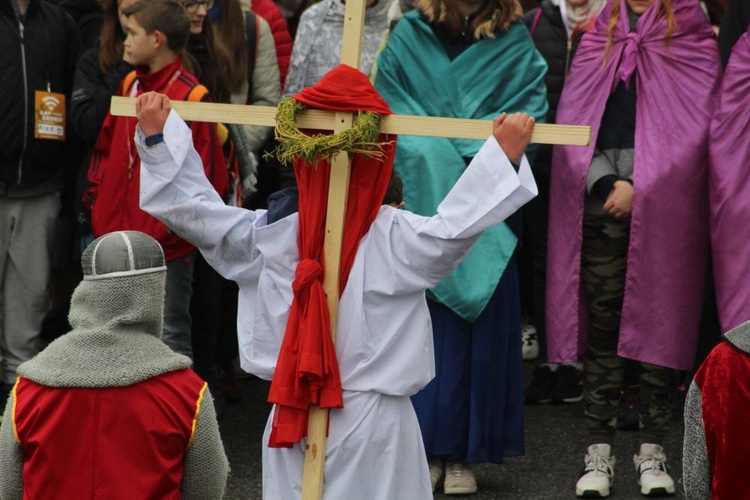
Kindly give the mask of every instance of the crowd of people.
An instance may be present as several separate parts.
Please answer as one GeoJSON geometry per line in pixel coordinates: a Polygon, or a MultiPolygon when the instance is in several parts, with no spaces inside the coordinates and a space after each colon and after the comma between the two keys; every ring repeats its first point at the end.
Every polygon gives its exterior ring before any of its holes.
{"type": "MultiPolygon", "coordinates": [[[[686,397],[685,488],[688,498],[743,497],[748,487],[718,469],[745,448],[727,450],[725,433],[741,433],[742,408],[717,416],[729,404],[722,380],[745,375],[750,296],[742,282],[750,263],[746,167],[749,163],[750,2],[743,0],[367,0],[359,72],[339,67],[345,6],[341,0],[0,0],[2,64],[0,110],[0,403],[7,411],[0,427],[0,498],[45,497],[45,481],[24,481],[32,466],[49,469],[49,478],[64,478],[65,467],[51,467],[32,454],[53,423],[73,429],[92,403],[73,389],[94,389],[124,401],[160,400],[176,408],[172,415],[161,405],[143,405],[157,424],[142,431],[173,443],[142,464],[164,468],[164,482],[143,483],[154,491],[182,490],[183,498],[219,498],[228,472],[216,421],[239,395],[238,379],[249,374],[273,381],[269,401],[276,404],[265,435],[263,493],[266,498],[292,498],[300,492],[303,419],[285,391],[290,338],[307,329],[307,301],[315,299],[322,249],[306,240],[321,200],[315,178],[272,157],[279,143],[271,127],[194,121],[184,124],[170,114],[170,100],[277,106],[284,96],[323,109],[356,110],[424,116],[495,120],[491,139],[500,166],[487,167],[488,145],[477,140],[403,136],[386,152],[379,180],[362,180],[373,196],[351,205],[346,229],[350,251],[343,278],[336,364],[323,368],[332,429],[326,468],[337,472],[325,485],[330,499],[367,483],[372,499],[477,493],[473,465],[524,455],[524,404],[582,403],[582,426],[588,429],[575,494],[580,497],[608,497],[616,464],[612,449],[627,398],[634,399],[639,446],[634,452],[634,479],[645,496],[676,493],[663,447],[679,396],[686,397]],[[528,145],[534,122],[592,126],[590,146],[528,145]],[[361,451],[363,429],[404,461],[402,468],[361,451]],[[112,96],[138,97],[138,118],[114,116],[108,110],[112,96]],[[333,106],[319,96],[336,90],[355,100],[333,106]],[[115,338],[143,327],[148,339],[123,343],[115,338]],[[533,377],[524,387],[523,361],[534,362],[533,377]],[[76,405],[75,418],[60,416],[63,404],[76,405]],[[92,375],[108,366],[121,377],[92,375]],[[102,293],[120,300],[97,302],[102,293]]],[[[69,462],[93,460],[84,452],[69,462]]]]}

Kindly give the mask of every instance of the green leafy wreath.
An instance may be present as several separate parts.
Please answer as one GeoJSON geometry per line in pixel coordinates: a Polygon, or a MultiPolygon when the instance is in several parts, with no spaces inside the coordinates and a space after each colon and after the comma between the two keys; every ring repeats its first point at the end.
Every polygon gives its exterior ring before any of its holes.
{"type": "Polygon", "coordinates": [[[322,160],[329,160],[340,152],[345,151],[351,154],[361,154],[369,157],[380,158],[384,157],[381,147],[390,142],[378,143],[379,129],[381,115],[373,112],[358,112],[351,128],[335,134],[318,134],[310,136],[306,135],[298,129],[296,118],[299,113],[308,107],[294,98],[288,97],[280,100],[276,117],[275,137],[279,143],[274,153],[279,160],[284,163],[291,163],[294,158],[301,158],[306,162],[312,164],[322,160]]]}

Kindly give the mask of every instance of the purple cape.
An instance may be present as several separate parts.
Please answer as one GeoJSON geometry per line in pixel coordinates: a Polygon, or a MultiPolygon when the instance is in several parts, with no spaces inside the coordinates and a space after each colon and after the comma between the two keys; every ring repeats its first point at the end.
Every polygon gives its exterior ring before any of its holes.
{"type": "Polygon", "coordinates": [[[727,331],[750,319],[750,289],[745,281],[750,274],[750,176],[747,171],[750,167],[750,83],[750,33],[745,33],[734,46],[722,84],[722,89],[711,123],[709,186],[711,237],[718,309],[722,331],[727,331]]]}
{"type": "Polygon", "coordinates": [[[630,33],[624,0],[608,60],[603,61],[611,3],[602,11],[592,31],[584,35],[573,62],[558,108],[557,123],[592,125],[592,144],[587,147],[555,147],[552,166],[547,297],[547,328],[549,361],[558,362],[576,360],[585,347],[588,319],[580,278],[582,227],[586,175],[592,159],[601,120],[608,97],[621,80],[627,82],[635,69],[637,96],[633,184],[635,191],[618,353],[624,357],[679,369],[692,369],[701,311],[708,246],[707,142],[711,112],[721,73],[717,41],[698,2],[691,0],[673,0],[676,26],[669,44],[665,43],[666,20],[658,14],[658,0],[639,19],[634,33],[630,33]]]}

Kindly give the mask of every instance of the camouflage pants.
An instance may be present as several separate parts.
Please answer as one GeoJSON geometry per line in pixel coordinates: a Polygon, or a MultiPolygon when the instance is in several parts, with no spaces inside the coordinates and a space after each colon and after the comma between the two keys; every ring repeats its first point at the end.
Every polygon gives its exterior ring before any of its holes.
{"type": "MultiPolygon", "coordinates": [[[[584,363],[584,400],[587,429],[591,440],[589,444],[602,443],[613,444],[621,391],[625,386],[624,376],[625,360],[617,355],[620,319],[623,302],[630,225],[628,221],[620,221],[613,218],[588,217],[584,220],[581,267],[581,276],[588,308],[590,327],[584,363]]],[[[641,362],[639,373],[639,416],[640,442],[662,444],[670,423],[672,410],[670,397],[673,384],[674,370],[647,363],[641,362]]]]}

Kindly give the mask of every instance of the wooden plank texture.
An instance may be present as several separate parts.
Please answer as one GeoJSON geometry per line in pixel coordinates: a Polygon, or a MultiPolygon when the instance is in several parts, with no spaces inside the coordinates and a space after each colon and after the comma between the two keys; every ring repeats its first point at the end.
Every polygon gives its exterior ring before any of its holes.
{"type": "MultiPolygon", "coordinates": [[[[490,136],[492,122],[488,120],[478,120],[401,115],[391,115],[383,118],[380,130],[384,133],[483,140],[490,136]]],[[[275,126],[276,107],[267,106],[242,106],[226,104],[173,101],[172,106],[184,120],[275,126]]],[[[586,146],[590,143],[591,127],[583,126],[548,124],[540,123],[535,125],[530,142],[542,144],[561,144],[579,146],[586,146]]],[[[301,129],[334,130],[334,113],[320,110],[307,110],[299,115],[298,124],[301,129]]],[[[122,116],[135,116],[135,99],[123,97],[112,97],[111,114],[122,116]]]]}

